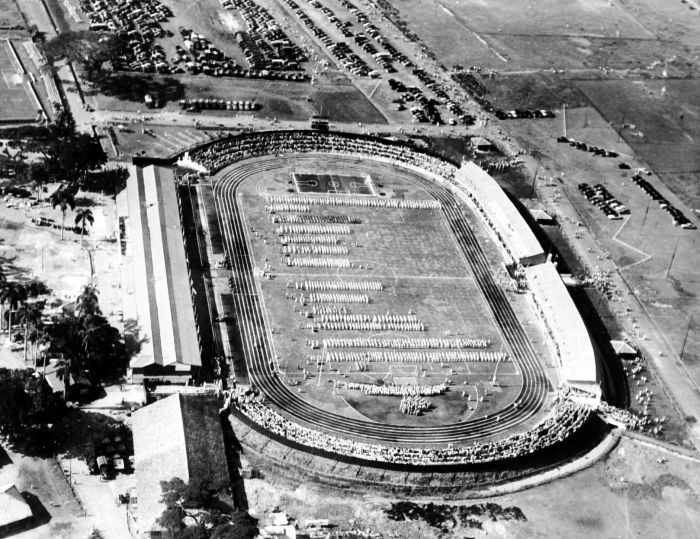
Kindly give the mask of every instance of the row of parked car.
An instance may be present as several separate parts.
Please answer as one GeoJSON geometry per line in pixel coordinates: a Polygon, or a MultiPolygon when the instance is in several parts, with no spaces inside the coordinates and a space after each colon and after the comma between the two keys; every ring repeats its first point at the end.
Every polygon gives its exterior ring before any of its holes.
{"type": "Polygon", "coordinates": [[[594,153],[596,155],[604,157],[615,158],[619,156],[617,152],[609,150],[585,143],[585,142],[578,141],[562,136],[557,137],[557,142],[562,143],[567,143],[571,146],[583,151],[594,153]]]}
{"type": "Polygon", "coordinates": [[[652,199],[659,203],[660,207],[667,211],[671,215],[675,226],[679,226],[685,229],[697,229],[697,226],[684,215],[683,212],[675,207],[652,186],[648,181],[638,174],[632,176],[632,181],[645,191],[652,199]]]}
{"type": "Polygon", "coordinates": [[[220,0],[222,7],[237,10],[247,25],[247,31],[236,32],[236,39],[251,68],[256,69],[281,70],[301,70],[300,63],[307,61],[307,57],[301,48],[290,39],[277,22],[265,8],[257,4],[252,0],[220,0]]]}
{"type": "Polygon", "coordinates": [[[591,186],[587,183],[581,183],[577,187],[591,203],[599,207],[608,218],[612,220],[618,220],[622,219],[622,215],[629,214],[630,210],[616,199],[608,190],[605,186],[598,184],[591,186]]]}
{"type": "Polygon", "coordinates": [[[188,98],[184,99],[180,99],[178,103],[181,108],[190,112],[196,112],[202,110],[252,111],[258,110],[262,107],[258,103],[248,100],[228,100],[221,98],[188,98]]]}
{"type": "Polygon", "coordinates": [[[514,119],[525,119],[554,118],[557,116],[550,110],[541,109],[537,110],[517,109],[505,111],[501,110],[495,110],[494,115],[501,120],[514,119]]]}

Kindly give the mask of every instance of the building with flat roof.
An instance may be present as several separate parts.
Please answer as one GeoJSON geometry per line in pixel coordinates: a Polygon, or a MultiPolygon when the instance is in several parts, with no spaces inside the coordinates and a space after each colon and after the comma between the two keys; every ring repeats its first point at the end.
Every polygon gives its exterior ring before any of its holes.
{"type": "Polygon", "coordinates": [[[124,259],[122,280],[125,320],[133,319],[135,328],[131,333],[140,344],[140,351],[130,362],[128,377],[133,382],[188,383],[201,365],[201,352],[194,310],[188,263],[183,236],[174,169],[150,165],[146,167],[131,166],[126,192],[128,212],[121,219],[120,232],[126,236],[122,241],[124,259]]]}

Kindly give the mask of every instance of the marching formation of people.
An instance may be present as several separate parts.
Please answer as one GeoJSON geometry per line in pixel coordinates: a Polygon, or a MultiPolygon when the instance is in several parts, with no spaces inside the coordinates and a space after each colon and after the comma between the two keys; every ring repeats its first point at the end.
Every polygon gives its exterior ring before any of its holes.
{"type": "Polygon", "coordinates": [[[337,245],[303,245],[293,244],[290,246],[283,246],[281,249],[281,254],[301,254],[324,255],[345,255],[349,254],[349,250],[347,246],[337,245]]]}
{"type": "Polygon", "coordinates": [[[383,198],[367,196],[349,195],[316,195],[312,196],[296,195],[284,195],[266,194],[266,200],[267,204],[291,204],[314,205],[347,206],[398,209],[407,209],[434,210],[442,208],[440,202],[436,200],[425,200],[403,199],[383,198]]]}
{"type": "Polygon", "coordinates": [[[334,313],[321,313],[315,318],[320,322],[342,322],[363,323],[367,322],[393,324],[404,323],[421,322],[415,314],[403,315],[394,315],[390,314],[382,315],[358,314],[342,313],[336,312],[334,313]]]}
{"type": "Polygon", "coordinates": [[[472,351],[463,350],[435,351],[430,352],[420,351],[393,351],[379,350],[377,351],[349,352],[328,352],[326,358],[330,362],[375,362],[398,363],[442,363],[481,362],[505,362],[511,360],[509,356],[502,352],[472,351]]]}
{"type": "Polygon", "coordinates": [[[403,414],[410,415],[418,415],[422,412],[428,410],[430,407],[430,401],[425,397],[417,395],[404,395],[401,400],[399,407],[399,409],[403,414]]]}
{"type": "Polygon", "coordinates": [[[370,331],[374,332],[383,331],[401,331],[420,332],[425,331],[425,325],[421,322],[360,322],[338,321],[333,322],[329,321],[317,321],[306,325],[310,329],[314,329],[338,331],[370,331]]]}
{"type": "Polygon", "coordinates": [[[348,382],[344,385],[347,389],[360,390],[366,395],[381,396],[433,396],[443,394],[447,388],[446,384],[424,385],[381,385],[352,382],[348,382]]]}
{"type": "Polygon", "coordinates": [[[391,446],[361,442],[348,438],[337,436],[292,422],[249,395],[231,394],[229,401],[237,410],[262,427],[273,433],[305,446],[341,455],[374,461],[418,465],[447,464],[470,464],[491,462],[502,459],[523,457],[562,441],[583,426],[591,416],[592,411],[589,407],[564,399],[556,400],[547,418],[527,431],[496,440],[466,445],[453,445],[446,447],[427,448],[404,446],[391,446]]]}
{"type": "MultiPolygon", "coordinates": [[[[360,224],[361,222],[360,218],[355,216],[339,215],[319,215],[315,214],[305,215],[300,215],[295,213],[291,213],[287,215],[280,215],[276,214],[271,216],[271,223],[310,223],[315,224],[319,223],[334,224],[360,224]]],[[[290,212],[294,212],[296,210],[289,210],[290,212]]]]}
{"type": "Polygon", "coordinates": [[[313,303],[340,303],[369,304],[370,300],[368,294],[333,293],[311,293],[307,295],[301,294],[298,300],[302,304],[306,302],[313,303]]]}
{"type": "Polygon", "coordinates": [[[294,234],[322,234],[343,235],[347,235],[351,233],[350,226],[342,224],[286,224],[279,226],[275,229],[275,233],[279,235],[294,234]]]}
{"type": "Polygon", "coordinates": [[[356,338],[335,338],[323,339],[323,346],[326,348],[381,348],[404,349],[418,348],[425,349],[450,349],[473,348],[487,348],[490,344],[489,339],[463,338],[446,339],[444,338],[367,338],[360,337],[356,338]]]}
{"type": "MultiPolygon", "coordinates": [[[[271,204],[267,204],[265,208],[268,213],[286,212],[303,213],[308,213],[312,210],[309,206],[295,203],[275,203],[271,204]]],[[[273,222],[286,222],[284,221],[278,221],[274,220],[274,217],[280,217],[278,216],[273,216],[273,222]]]]}
{"type": "Polygon", "coordinates": [[[320,245],[333,245],[339,243],[339,237],[332,235],[285,235],[280,238],[280,243],[284,245],[289,244],[295,244],[304,243],[320,245]]]}
{"type": "Polygon", "coordinates": [[[306,257],[286,257],[286,263],[288,267],[305,267],[328,268],[350,268],[351,264],[349,258],[328,258],[306,257]]]}
{"type": "Polygon", "coordinates": [[[379,281],[359,281],[337,280],[332,281],[326,280],[316,280],[310,281],[295,281],[295,289],[314,291],[379,291],[383,290],[383,284],[379,281]]]}

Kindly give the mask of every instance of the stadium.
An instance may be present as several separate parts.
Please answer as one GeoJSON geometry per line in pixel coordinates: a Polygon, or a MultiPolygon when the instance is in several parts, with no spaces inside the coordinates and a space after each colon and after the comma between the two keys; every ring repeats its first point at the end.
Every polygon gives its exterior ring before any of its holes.
{"type": "Polygon", "coordinates": [[[563,442],[586,425],[601,398],[595,355],[587,330],[557,271],[515,206],[493,179],[472,163],[452,163],[428,152],[390,140],[339,132],[276,131],[232,136],[196,146],[178,158],[178,165],[211,178],[200,183],[199,212],[208,215],[210,249],[229,273],[227,289],[216,292],[219,317],[228,326],[227,352],[236,382],[227,399],[233,415],[260,432],[304,450],[377,467],[434,470],[496,462],[538,453],[563,442]]]}

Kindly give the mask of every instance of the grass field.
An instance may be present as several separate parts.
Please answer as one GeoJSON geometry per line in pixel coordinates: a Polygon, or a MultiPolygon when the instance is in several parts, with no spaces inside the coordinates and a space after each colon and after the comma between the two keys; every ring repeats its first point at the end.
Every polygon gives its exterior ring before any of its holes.
{"type": "Polygon", "coordinates": [[[26,83],[21,75],[17,72],[17,65],[11,56],[11,52],[7,43],[3,43],[0,49],[0,123],[7,122],[34,121],[37,116],[37,111],[26,89],[26,83]]]}
{"type": "Polygon", "coordinates": [[[0,29],[16,29],[24,27],[24,21],[14,1],[12,0],[0,0],[0,29]]]}
{"type": "MultiPolygon", "coordinates": [[[[360,371],[353,362],[316,364],[324,350],[310,346],[310,341],[332,338],[361,337],[390,337],[483,338],[491,341],[488,351],[507,351],[487,305],[440,212],[424,210],[395,210],[355,207],[313,206],[311,214],[359,216],[360,224],[351,224],[351,234],[343,237],[338,245],[347,246],[354,267],[343,269],[288,267],[282,255],[273,223],[264,207],[263,193],[286,193],[292,187],[288,171],[252,175],[241,186],[239,199],[244,215],[256,267],[270,266],[274,278],[259,280],[274,352],[278,359],[282,378],[300,391],[305,399],[320,407],[351,417],[361,417],[392,424],[443,424],[494,413],[514,400],[522,385],[521,373],[513,362],[471,362],[414,364],[370,362],[366,371],[360,371]],[[295,281],[314,280],[339,280],[382,281],[383,291],[369,292],[370,304],[344,304],[350,314],[414,314],[427,326],[424,332],[387,332],[310,330],[302,311],[324,304],[299,304],[295,281]],[[453,383],[446,394],[429,398],[433,407],[421,417],[405,416],[398,411],[400,397],[367,396],[358,391],[334,387],[334,382],[417,384],[441,384],[448,378],[453,383]],[[498,387],[491,387],[491,381],[497,368],[498,387]]],[[[401,173],[385,167],[378,170],[359,163],[351,172],[348,167],[330,169],[319,162],[312,165],[292,164],[295,173],[361,175],[371,171],[373,181],[386,193],[400,193],[406,199],[425,199],[429,196],[421,189],[401,179],[401,173]]],[[[497,273],[501,261],[500,254],[479,230],[484,248],[497,273]]],[[[517,314],[527,319],[532,314],[523,297],[515,297],[513,301],[517,314]]],[[[547,350],[534,326],[527,329],[535,332],[535,347],[547,358],[547,350]]],[[[471,223],[479,222],[471,215],[467,217],[471,223]]],[[[335,349],[340,352],[357,350],[335,349]]]]}

